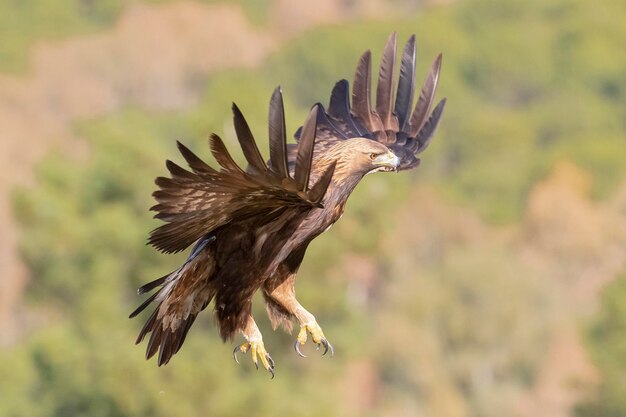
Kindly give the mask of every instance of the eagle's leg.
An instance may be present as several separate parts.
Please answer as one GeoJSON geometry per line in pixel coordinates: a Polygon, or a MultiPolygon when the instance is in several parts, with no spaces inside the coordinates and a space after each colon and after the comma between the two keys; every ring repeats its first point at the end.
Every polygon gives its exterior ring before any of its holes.
{"type": "Polygon", "coordinates": [[[280,324],[289,329],[290,327],[285,324],[288,318],[295,317],[300,325],[300,330],[294,345],[295,350],[300,356],[305,357],[300,350],[300,346],[305,344],[309,335],[318,348],[323,347],[324,351],[323,355],[329,352],[334,356],[334,350],[332,346],[325,337],[321,328],[313,315],[304,308],[296,299],[294,286],[295,280],[295,274],[291,274],[286,280],[273,287],[265,287],[264,292],[266,300],[266,304],[273,326],[276,327],[280,324]]]}
{"type": "Polygon", "coordinates": [[[244,353],[251,352],[252,360],[257,370],[259,368],[258,363],[259,359],[264,368],[270,373],[272,378],[274,377],[274,361],[266,350],[263,342],[262,335],[251,314],[248,314],[248,316],[245,327],[241,331],[246,341],[246,342],[235,348],[233,352],[233,357],[238,364],[239,362],[236,356],[238,352],[244,353]]]}

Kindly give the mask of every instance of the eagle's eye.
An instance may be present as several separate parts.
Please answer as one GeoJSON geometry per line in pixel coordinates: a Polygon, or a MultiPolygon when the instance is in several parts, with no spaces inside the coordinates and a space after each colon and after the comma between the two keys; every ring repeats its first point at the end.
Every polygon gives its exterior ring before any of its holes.
{"type": "Polygon", "coordinates": [[[371,160],[375,160],[379,155],[380,154],[374,153],[370,153],[369,156],[371,160]]]}

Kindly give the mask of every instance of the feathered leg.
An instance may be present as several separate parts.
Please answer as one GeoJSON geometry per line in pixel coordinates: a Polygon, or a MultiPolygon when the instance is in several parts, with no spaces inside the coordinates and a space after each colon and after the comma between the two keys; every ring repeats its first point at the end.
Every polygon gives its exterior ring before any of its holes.
{"type": "Polygon", "coordinates": [[[236,356],[238,352],[244,353],[251,352],[252,360],[257,370],[258,370],[258,359],[265,369],[270,372],[272,379],[274,376],[274,361],[266,350],[263,342],[262,335],[251,314],[248,314],[246,323],[241,332],[246,340],[246,342],[235,348],[233,354],[235,361],[239,362],[236,356]]]}
{"type": "Polygon", "coordinates": [[[324,347],[324,356],[329,350],[332,356],[334,354],[334,350],[331,344],[327,341],[321,328],[318,324],[314,316],[303,307],[297,300],[295,294],[295,271],[279,284],[271,285],[267,285],[264,289],[264,295],[266,299],[266,306],[274,328],[281,324],[288,330],[291,326],[289,321],[289,327],[284,323],[294,316],[301,326],[294,347],[296,351],[300,356],[305,357],[300,350],[300,346],[305,344],[310,333],[313,342],[319,347],[324,347]]]}

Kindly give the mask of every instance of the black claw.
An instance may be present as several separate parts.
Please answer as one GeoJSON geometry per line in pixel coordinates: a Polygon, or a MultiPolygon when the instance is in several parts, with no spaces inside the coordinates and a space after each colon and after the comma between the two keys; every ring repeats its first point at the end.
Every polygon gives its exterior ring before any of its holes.
{"type": "Polygon", "coordinates": [[[255,367],[258,372],[259,367],[257,362],[254,362],[255,367]]]}
{"type": "Polygon", "coordinates": [[[329,344],[328,343],[324,338],[321,342],[321,343],[324,347],[324,351],[322,355],[323,356],[325,356],[327,353],[329,348],[329,344]]]}
{"type": "Polygon", "coordinates": [[[269,364],[268,373],[269,371],[271,375],[271,379],[274,379],[275,374],[274,373],[275,365],[274,361],[269,354],[266,354],[266,360],[267,360],[269,364]]]}
{"type": "Polygon", "coordinates": [[[328,352],[330,349],[331,357],[334,356],[334,349],[332,345],[325,339],[324,338],[321,342],[325,349],[323,354],[321,355],[324,356],[328,353],[328,352]]]}
{"type": "Polygon", "coordinates": [[[238,345],[233,351],[233,357],[237,364],[239,364],[238,358],[237,357],[237,353],[241,351],[240,345],[239,347],[238,345]]]}
{"type": "MultiPolygon", "coordinates": [[[[328,349],[330,350],[331,357],[335,356],[334,355],[334,349],[332,345],[333,344],[331,344],[327,341],[326,341],[328,349]]],[[[325,351],[324,356],[326,353],[325,351]]]]}
{"type": "Polygon", "coordinates": [[[296,340],[294,346],[294,348],[297,354],[302,357],[304,358],[308,357],[307,356],[303,354],[300,350],[299,346],[299,342],[300,341],[296,340]]]}

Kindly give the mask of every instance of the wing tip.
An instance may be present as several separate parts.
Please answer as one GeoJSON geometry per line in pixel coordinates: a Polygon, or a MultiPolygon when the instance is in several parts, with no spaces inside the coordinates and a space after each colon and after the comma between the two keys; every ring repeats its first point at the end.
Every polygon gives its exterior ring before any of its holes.
{"type": "Polygon", "coordinates": [[[433,111],[433,113],[438,110],[440,112],[442,112],[447,102],[447,97],[445,97],[441,99],[433,111]]]}
{"type": "Polygon", "coordinates": [[[277,85],[274,89],[271,96],[271,100],[273,100],[279,96],[282,100],[282,87],[279,85],[277,85]]]}
{"type": "Polygon", "coordinates": [[[193,154],[191,150],[179,140],[176,140],[176,144],[177,148],[186,160],[186,155],[191,154],[193,154]]]}
{"type": "Polygon", "coordinates": [[[436,57],[434,61],[432,66],[432,70],[436,75],[438,78],[442,65],[443,54],[440,51],[436,57]]]}

